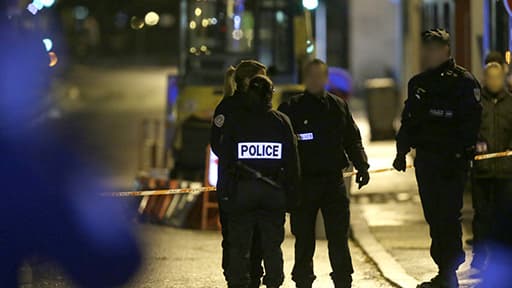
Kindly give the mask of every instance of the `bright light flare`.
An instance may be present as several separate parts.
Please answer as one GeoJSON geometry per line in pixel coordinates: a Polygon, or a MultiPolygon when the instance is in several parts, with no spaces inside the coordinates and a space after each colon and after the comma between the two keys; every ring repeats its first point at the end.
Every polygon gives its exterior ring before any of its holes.
{"type": "Polygon", "coordinates": [[[318,8],[319,3],[318,0],[304,0],[302,1],[304,8],[305,8],[309,10],[313,10],[317,8],[318,8]]]}
{"type": "Polygon", "coordinates": [[[57,55],[53,52],[49,52],[48,54],[50,59],[49,67],[55,67],[57,64],[58,63],[58,59],[57,55]]]}
{"type": "Polygon", "coordinates": [[[46,38],[42,40],[44,45],[45,45],[45,48],[47,52],[50,52],[51,51],[53,47],[53,43],[51,39],[50,38],[46,38]]]}
{"type": "Polygon", "coordinates": [[[55,4],[55,0],[37,0],[41,2],[43,6],[47,8],[51,7],[55,4]]]}
{"type": "Polygon", "coordinates": [[[36,6],[32,3],[28,4],[28,5],[26,9],[33,15],[36,15],[38,12],[39,11],[36,6]]]}
{"type": "Polygon", "coordinates": [[[197,17],[201,16],[202,12],[202,9],[198,7],[196,9],[195,7],[194,13],[197,17]]]}
{"type": "Polygon", "coordinates": [[[153,26],[158,24],[160,19],[160,15],[153,11],[150,12],[148,12],[145,16],[145,23],[149,26],[153,26]]]}
{"type": "Polygon", "coordinates": [[[133,16],[130,21],[130,24],[131,28],[135,30],[139,30],[143,28],[145,24],[145,22],[141,19],[135,16],[133,16]]]}
{"type": "Polygon", "coordinates": [[[42,10],[44,6],[43,2],[40,0],[35,0],[31,3],[39,10],[42,10]]]}

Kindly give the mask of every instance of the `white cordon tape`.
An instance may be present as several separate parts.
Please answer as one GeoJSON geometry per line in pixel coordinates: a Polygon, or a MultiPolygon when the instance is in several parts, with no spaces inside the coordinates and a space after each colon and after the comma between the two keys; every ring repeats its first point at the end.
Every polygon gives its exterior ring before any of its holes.
{"type": "Polygon", "coordinates": [[[512,156],[512,151],[506,151],[502,152],[492,153],[488,154],[478,155],[474,157],[474,160],[477,161],[483,160],[496,158],[500,158],[512,156]]]}
{"type": "MultiPolygon", "coordinates": [[[[169,195],[192,194],[199,194],[205,192],[209,192],[216,191],[216,187],[210,186],[206,186],[208,187],[192,188],[173,189],[161,190],[142,191],[122,192],[118,192],[106,193],[102,194],[103,196],[116,197],[132,197],[155,196],[169,195]]],[[[475,161],[487,160],[486,159],[500,158],[512,156],[512,151],[505,151],[503,152],[493,153],[474,156],[475,161]]],[[[369,170],[368,172],[371,174],[389,172],[396,170],[393,168],[383,168],[381,169],[369,170]]],[[[343,173],[343,177],[350,177],[354,176],[358,173],[355,171],[343,173]]],[[[407,168],[414,168],[413,165],[407,165],[407,168]]]]}
{"type": "Polygon", "coordinates": [[[139,191],[125,192],[120,192],[106,193],[102,194],[103,196],[118,197],[132,197],[155,196],[169,195],[190,194],[198,194],[206,192],[216,191],[216,187],[208,186],[207,187],[193,188],[172,189],[162,190],[139,191]]]}
{"type": "MultiPolygon", "coordinates": [[[[395,169],[390,167],[391,168],[386,168],[371,170],[368,171],[368,173],[372,174],[379,173],[395,171],[395,169]]],[[[353,172],[349,172],[343,173],[343,178],[350,177],[357,175],[357,172],[355,171],[351,171],[353,172]]],[[[407,165],[406,168],[413,168],[413,165],[407,165]]]]}

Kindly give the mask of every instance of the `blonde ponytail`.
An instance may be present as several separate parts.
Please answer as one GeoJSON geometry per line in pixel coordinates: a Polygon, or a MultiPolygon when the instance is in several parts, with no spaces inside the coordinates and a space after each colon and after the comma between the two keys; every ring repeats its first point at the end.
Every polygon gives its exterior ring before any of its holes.
{"type": "Polygon", "coordinates": [[[233,95],[236,89],[235,84],[235,78],[234,80],[236,70],[235,67],[231,66],[227,69],[227,70],[225,74],[224,85],[224,97],[228,97],[233,95]]]}

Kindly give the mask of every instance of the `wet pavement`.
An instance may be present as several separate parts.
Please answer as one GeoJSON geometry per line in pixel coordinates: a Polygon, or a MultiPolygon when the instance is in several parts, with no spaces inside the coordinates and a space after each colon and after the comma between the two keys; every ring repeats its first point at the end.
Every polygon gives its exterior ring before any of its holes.
{"type": "MultiPolygon", "coordinates": [[[[213,231],[202,231],[184,230],[152,225],[142,225],[140,230],[144,240],[145,254],[145,262],[142,270],[126,288],[209,288],[226,287],[220,266],[220,245],[221,237],[219,232],[213,231]]],[[[351,247],[355,270],[353,288],[389,288],[394,287],[385,280],[370,260],[357,245],[351,242],[351,247]]],[[[33,268],[33,285],[25,285],[24,288],[74,287],[71,283],[63,279],[60,273],[55,271],[53,265],[45,264],[33,268]]],[[[315,256],[315,270],[318,278],[313,287],[317,288],[324,288],[333,287],[329,277],[330,269],[327,252],[327,244],[325,240],[318,240],[317,245],[317,252],[315,256]]],[[[295,287],[290,278],[290,274],[293,263],[293,237],[287,237],[283,245],[285,264],[286,281],[282,287],[295,287]]]]}
{"type": "MultiPolygon", "coordinates": [[[[407,173],[389,172],[373,175],[370,184],[361,190],[357,190],[356,185],[352,185],[352,206],[354,211],[358,211],[368,233],[389,257],[403,269],[397,269],[418,282],[429,279],[436,274],[436,267],[429,255],[430,241],[419,198],[413,169],[408,169],[407,173]]],[[[151,287],[159,288],[170,287],[174,288],[225,287],[224,281],[220,267],[220,234],[216,232],[181,230],[160,226],[142,225],[141,229],[146,255],[143,269],[126,288],[151,287]]],[[[395,287],[387,282],[372,262],[379,260],[371,255],[367,256],[363,251],[368,252],[367,247],[358,247],[355,243],[351,243],[355,269],[354,287],[368,288],[395,287]]],[[[360,107],[355,107],[355,118],[361,129],[372,169],[376,169],[390,167],[395,153],[395,141],[369,142],[368,123],[360,107]]],[[[69,282],[65,281],[53,265],[40,263],[29,269],[25,269],[24,274],[33,276],[32,285],[25,285],[22,287],[73,287],[69,282]]],[[[318,240],[315,266],[318,277],[314,287],[333,287],[329,277],[330,270],[327,253],[327,244],[325,240],[318,240]]],[[[288,237],[283,246],[287,279],[283,287],[295,287],[289,277],[293,262],[293,237],[288,237]]],[[[463,215],[464,239],[471,237],[471,228],[470,223],[472,215],[469,195],[465,200],[463,215]]],[[[460,270],[462,288],[474,287],[475,281],[467,278],[468,268],[471,258],[470,247],[465,247],[467,254],[467,260],[460,270]]],[[[125,117],[115,116],[116,121],[124,121],[125,117]]],[[[123,171],[124,178],[128,179],[129,171],[123,171]]],[[[111,115],[109,109],[105,109],[105,115],[111,115]]],[[[133,110],[127,109],[126,115],[132,114],[133,110]]],[[[351,106],[361,105],[354,101],[351,106]]],[[[379,267],[388,263],[377,263],[379,267]]],[[[357,225],[361,225],[361,221],[355,221],[357,225]]],[[[407,159],[411,164],[413,159],[407,159]]]]}
{"type": "MultiPolygon", "coordinates": [[[[429,229],[424,219],[413,167],[404,173],[390,172],[378,174],[373,174],[370,184],[361,190],[352,190],[353,209],[360,211],[372,235],[384,249],[405,271],[409,275],[420,282],[430,279],[437,273],[437,267],[431,259],[429,249],[430,244],[429,229]]],[[[396,152],[395,151],[395,141],[370,142],[366,141],[367,152],[370,160],[371,169],[390,167],[396,152]]],[[[469,263],[471,262],[471,246],[465,246],[466,254],[466,261],[458,271],[461,287],[467,288],[474,287],[478,280],[470,279],[469,263]]],[[[470,195],[466,192],[462,218],[464,239],[471,238],[471,226],[472,212],[470,195]]],[[[367,123],[362,117],[357,120],[361,127],[363,139],[369,139],[367,123]]],[[[407,161],[412,164],[412,156],[407,161]]]]}

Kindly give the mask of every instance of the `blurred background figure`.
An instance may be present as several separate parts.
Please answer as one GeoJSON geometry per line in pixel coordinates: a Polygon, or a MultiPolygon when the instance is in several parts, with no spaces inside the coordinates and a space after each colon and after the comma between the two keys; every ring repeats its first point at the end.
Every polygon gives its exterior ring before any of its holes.
{"type": "MultiPolygon", "coordinates": [[[[23,25],[16,25],[22,20],[6,12],[16,11],[17,1],[1,0],[0,5],[0,57],[2,65],[0,69],[0,140],[0,175],[2,199],[0,203],[0,287],[18,287],[18,270],[21,264],[36,257],[57,262],[78,285],[85,287],[111,287],[125,283],[139,267],[141,255],[134,232],[125,218],[122,207],[113,200],[98,195],[108,189],[101,185],[97,167],[87,159],[79,156],[79,151],[62,137],[45,115],[44,99],[48,91],[52,62],[43,43],[43,35],[35,29],[27,30],[23,25]]],[[[20,15],[30,14],[22,9],[20,15]]]]}
{"type": "MultiPolygon", "coordinates": [[[[512,215],[510,207],[512,207],[512,159],[506,158],[491,159],[475,162],[472,174],[473,200],[475,211],[475,217],[473,222],[474,240],[473,258],[472,267],[483,272],[484,280],[483,287],[504,287],[512,281],[510,276],[512,261],[512,240],[511,236],[512,222],[512,215]]],[[[479,141],[477,147],[477,153],[490,153],[510,150],[512,146],[512,135],[509,131],[512,127],[512,98],[506,88],[504,80],[505,76],[504,64],[497,62],[491,62],[485,66],[484,81],[484,87],[482,96],[483,115],[479,141]]]]}
{"type": "MultiPolygon", "coordinates": [[[[480,270],[484,270],[488,256],[488,244],[492,238],[492,231],[498,219],[494,217],[502,213],[496,210],[498,202],[506,200],[503,195],[510,194],[512,187],[512,160],[508,158],[500,158],[496,159],[489,159],[475,162],[472,172],[472,196],[475,213],[473,224],[474,243],[472,267],[480,270]]],[[[505,86],[505,73],[504,64],[497,62],[490,62],[485,68],[482,98],[483,114],[479,138],[476,148],[478,153],[492,153],[509,150],[512,144],[512,134],[502,132],[512,130],[512,99],[505,86]]]]}
{"type": "Polygon", "coordinates": [[[488,53],[484,61],[485,65],[487,65],[493,62],[497,63],[502,66],[503,71],[506,76],[509,72],[509,66],[506,62],[506,60],[502,53],[501,53],[498,51],[492,51],[488,53]]]}

